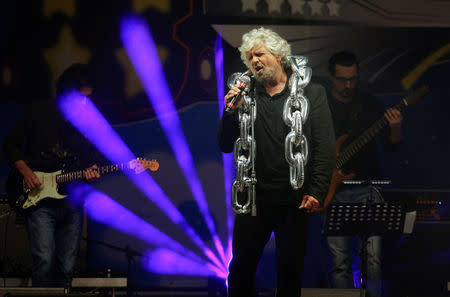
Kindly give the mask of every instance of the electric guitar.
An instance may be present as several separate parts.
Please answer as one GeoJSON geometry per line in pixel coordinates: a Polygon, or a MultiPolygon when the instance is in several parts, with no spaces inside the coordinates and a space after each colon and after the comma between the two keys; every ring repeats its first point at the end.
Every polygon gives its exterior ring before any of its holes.
{"type": "MultiPolygon", "coordinates": [[[[352,179],[355,175],[354,173],[345,174],[342,170],[343,166],[350,160],[385,127],[389,124],[388,120],[383,116],[374,123],[367,129],[356,139],[348,145],[342,150],[344,143],[348,137],[347,133],[341,136],[336,140],[336,159],[335,168],[334,168],[330,185],[327,195],[324,202],[323,209],[325,209],[331,201],[337,188],[343,181],[352,179]]],[[[401,111],[406,107],[415,103],[424,95],[429,91],[428,86],[424,85],[416,90],[398,103],[394,108],[395,108],[401,111]]]]}
{"type": "MultiPolygon", "coordinates": [[[[23,175],[15,168],[11,170],[6,182],[6,190],[8,202],[12,208],[19,212],[30,208],[37,205],[38,202],[45,198],[62,199],[68,196],[60,193],[60,186],[78,180],[85,180],[85,171],[81,170],[69,172],[65,172],[62,170],[51,172],[33,171],[41,183],[41,187],[30,190],[25,187],[23,175]]],[[[141,173],[148,169],[153,172],[159,170],[159,163],[154,160],[148,160],[137,158],[126,163],[101,166],[96,170],[102,175],[120,171],[130,170],[137,174],[141,173]]],[[[30,168],[33,169],[32,163],[29,164],[30,168]]]]}

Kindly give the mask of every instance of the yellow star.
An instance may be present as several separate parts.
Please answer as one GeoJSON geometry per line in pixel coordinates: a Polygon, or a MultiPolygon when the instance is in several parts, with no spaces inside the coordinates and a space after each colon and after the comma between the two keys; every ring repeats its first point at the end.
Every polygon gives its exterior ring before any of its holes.
{"type": "Polygon", "coordinates": [[[169,0],[133,0],[132,5],[133,11],[138,12],[136,13],[141,13],[148,9],[149,8],[153,8],[160,11],[162,13],[167,13],[170,11],[171,7],[170,8],[171,1],[169,0]]]}
{"type": "Polygon", "coordinates": [[[75,15],[75,1],[73,0],[44,0],[43,3],[43,14],[46,18],[54,14],[59,11],[60,11],[66,15],[72,17],[75,15]]]}
{"type": "Polygon", "coordinates": [[[59,39],[56,46],[45,50],[43,55],[49,66],[51,71],[53,82],[61,75],[64,70],[74,63],[87,63],[89,60],[91,54],[89,50],[78,45],[75,40],[71,29],[68,25],[64,25],[61,30],[59,39]]]}
{"type": "MultiPolygon", "coordinates": [[[[115,51],[115,55],[118,62],[121,65],[125,75],[125,87],[124,91],[127,98],[133,97],[143,91],[143,87],[139,78],[124,48],[120,48],[115,51]]],[[[157,46],[159,57],[162,64],[167,60],[168,54],[168,49],[164,47],[157,46]]]]}

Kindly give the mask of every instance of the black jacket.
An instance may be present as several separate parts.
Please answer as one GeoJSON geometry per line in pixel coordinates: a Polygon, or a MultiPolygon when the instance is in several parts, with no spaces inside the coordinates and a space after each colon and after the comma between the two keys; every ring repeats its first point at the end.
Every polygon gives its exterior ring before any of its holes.
{"type": "Polygon", "coordinates": [[[56,102],[51,100],[31,104],[27,107],[5,140],[3,147],[6,159],[10,165],[19,160],[23,160],[30,163],[33,170],[50,171],[59,170],[64,163],[67,171],[85,169],[94,164],[99,164],[102,159],[101,155],[90,143],[90,142],[65,120],[56,107],[56,102]]]}
{"type": "MultiPolygon", "coordinates": [[[[289,167],[285,159],[284,144],[286,136],[290,129],[283,121],[282,116],[284,103],[290,94],[286,83],[286,87],[282,92],[271,97],[267,94],[263,86],[256,83],[251,93],[256,98],[257,114],[255,122],[256,156],[255,163],[257,182],[256,189],[260,192],[275,192],[282,193],[292,191],[289,180],[289,167]]],[[[305,182],[300,192],[304,195],[311,195],[322,204],[328,189],[335,158],[334,153],[335,139],[331,115],[328,107],[325,89],[319,85],[310,83],[303,92],[309,102],[310,108],[309,114],[303,128],[303,132],[308,142],[309,156],[305,174],[305,182]]],[[[219,146],[224,153],[232,152],[235,140],[239,137],[238,111],[231,114],[224,114],[220,122],[218,133],[219,146]]],[[[289,203],[298,205],[302,201],[298,200],[289,203]]],[[[273,199],[282,199],[277,195],[272,195],[273,199]]],[[[271,201],[275,204],[279,201],[271,201]]],[[[285,204],[284,200],[279,203],[285,204]]]]}

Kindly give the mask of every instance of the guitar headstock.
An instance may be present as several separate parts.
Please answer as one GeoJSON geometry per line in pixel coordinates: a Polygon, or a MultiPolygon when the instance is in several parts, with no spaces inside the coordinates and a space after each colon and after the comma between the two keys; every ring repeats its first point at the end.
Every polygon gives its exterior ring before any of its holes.
{"type": "Polygon", "coordinates": [[[404,99],[406,101],[407,105],[415,104],[418,101],[426,94],[429,92],[429,86],[427,85],[422,85],[422,86],[416,89],[411,93],[404,99]]]}
{"type": "Polygon", "coordinates": [[[136,174],[142,173],[143,172],[148,169],[153,172],[157,171],[158,170],[160,165],[159,164],[156,160],[148,160],[140,158],[138,158],[129,162],[129,165],[130,169],[134,170],[136,174]]]}

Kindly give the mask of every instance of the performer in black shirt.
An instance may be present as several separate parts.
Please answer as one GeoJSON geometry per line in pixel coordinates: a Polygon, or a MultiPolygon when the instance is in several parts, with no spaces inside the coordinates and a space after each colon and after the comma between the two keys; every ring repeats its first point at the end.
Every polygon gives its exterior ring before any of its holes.
{"type": "MultiPolygon", "coordinates": [[[[402,116],[399,110],[391,108],[385,112],[381,103],[377,100],[357,87],[358,71],[358,62],[352,53],[343,51],[335,54],[329,59],[329,68],[332,87],[328,92],[328,102],[332,114],[336,138],[349,135],[345,143],[349,143],[359,136],[375,122],[384,115],[389,123],[388,127],[381,132],[381,141],[386,149],[393,150],[395,146],[401,139],[401,126],[402,116]]],[[[334,236],[327,237],[333,261],[332,277],[335,288],[354,288],[352,269],[352,237],[334,236]]],[[[372,180],[381,178],[376,141],[374,139],[367,144],[344,166],[343,170],[335,171],[334,174],[342,175],[346,174],[358,180],[372,180]]],[[[372,296],[380,296],[381,292],[381,238],[377,236],[371,236],[366,243],[368,259],[368,290],[372,296]]],[[[369,201],[380,202],[381,198],[371,185],[340,185],[331,201],[335,203],[339,202],[346,203],[364,203],[369,201]]]]}
{"type": "MultiPolygon", "coordinates": [[[[4,145],[5,156],[11,166],[15,167],[23,176],[25,186],[31,190],[41,186],[41,182],[33,171],[51,172],[63,169],[70,171],[85,169],[86,181],[93,181],[101,176],[96,170],[101,156],[85,138],[65,120],[58,110],[56,100],[51,100],[44,102],[35,102],[28,106],[6,139],[4,145]]],[[[81,209],[71,206],[67,199],[58,200],[49,198],[41,201],[26,214],[26,222],[33,262],[32,281],[33,286],[44,287],[70,287],[76,258],[81,237],[82,215],[81,209]]],[[[74,64],[61,75],[57,83],[57,95],[72,90],[77,90],[88,97],[93,92],[88,65],[74,64]]]]}
{"type": "MultiPolygon", "coordinates": [[[[233,258],[229,267],[230,271],[228,279],[230,297],[244,296],[248,297],[255,296],[255,277],[257,266],[265,246],[274,231],[276,241],[277,277],[277,297],[295,297],[301,294],[302,275],[307,233],[307,214],[317,209],[321,204],[327,191],[334,161],[334,136],[331,117],[326,99],[325,89],[318,85],[310,84],[305,87],[303,93],[309,104],[309,114],[303,126],[303,134],[307,140],[309,151],[308,163],[305,168],[305,179],[302,187],[295,191],[290,183],[290,168],[285,157],[285,141],[290,129],[283,120],[283,107],[290,95],[291,86],[289,84],[293,71],[288,59],[290,52],[290,45],[273,31],[260,27],[244,34],[240,50],[242,59],[252,73],[253,85],[249,93],[251,97],[255,98],[257,111],[254,129],[256,144],[255,169],[256,173],[256,197],[257,215],[243,214],[236,214],[233,238],[233,258]]],[[[238,113],[234,107],[229,113],[225,112],[221,120],[218,133],[219,147],[225,152],[231,152],[239,133],[238,113]]],[[[235,85],[225,96],[225,104],[242,92],[235,85]]],[[[236,107],[243,103],[241,98],[236,107]]]]}

